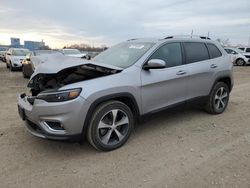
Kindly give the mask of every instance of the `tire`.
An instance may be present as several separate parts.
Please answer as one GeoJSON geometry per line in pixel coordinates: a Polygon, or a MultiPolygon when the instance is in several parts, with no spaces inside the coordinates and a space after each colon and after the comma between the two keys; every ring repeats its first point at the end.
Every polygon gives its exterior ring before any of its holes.
{"type": "Polygon", "coordinates": [[[9,66],[7,62],[6,63],[6,68],[9,69],[9,66]]]}
{"type": "Polygon", "coordinates": [[[14,69],[11,62],[10,63],[10,67],[9,65],[10,69],[11,72],[15,70],[14,69]]]}
{"type": "Polygon", "coordinates": [[[220,114],[224,112],[228,104],[229,98],[229,89],[226,83],[222,82],[217,82],[213,87],[211,92],[210,93],[209,98],[206,105],[205,104],[205,109],[208,113],[213,114],[220,114]]]}
{"type": "Polygon", "coordinates": [[[28,76],[26,75],[24,67],[22,67],[23,78],[28,78],[28,76]]]}
{"type": "Polygon", "coordinates": [[[242,59],[237,59],[236,61],[236,65],[240,66],[244,66],[245,65],[245,61],[242,59]]]}
{"type": "Polygon", "coordinates": [[[90,144],[98,150],[106,151],[110,151],[118,148],[125,144],[129,137],[134,126],[134,117],[130,108],[125,104],[121,102],[117,101],[109,101],[101,104],[96,108],[91,118],[90,124],[89,124],[87,132],[87,138],[90,144]],[[116,117],[115,119],[112,117],[116,117]]]}

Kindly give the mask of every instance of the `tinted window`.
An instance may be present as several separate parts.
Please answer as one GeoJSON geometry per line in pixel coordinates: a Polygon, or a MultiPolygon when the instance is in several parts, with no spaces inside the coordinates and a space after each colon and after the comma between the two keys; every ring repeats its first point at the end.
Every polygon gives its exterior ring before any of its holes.
{"type": "Polygon", "coordinates": [[[232,54],[233,51],[230,49],[225,49],[225,50],[228,54],[232,54]]]}
{"type": "Polygon", "coordinates": [[[244,51],[244,48],[239,48],[239,49],[244,51]]]}
{"type": "MultiPolygon", "coordinates": [[[[216,58],[222,56],[222,55],[219,49],[213,44],[207,44],[210,56],[210,58],[216,58]]],[[[230,53],[234,54],[236,53],[232,50],[232,52],[230,53]]]]}
{"type": "Polygon", "coordinates": [[[250,48],[246,48],[246,52],[250,52],[250,48]]]}
{"type": "Polygon", "coordinates": [[[185,45],[184,46],[186,54],[186,62],[188,63],[192,63],[201,61],[209,59],[209,56],[208,51],[204,43],[192,42],[187,42],[183,44],[185,45]]]}
{"type": "Polygon", "coordinates": [[[181,47],[180,43],[170,43],[161,47],[155,52],[154,53],[150,58],[151,59],[160,59],[165,61],[167,66],[167,67],[171,67],[181,65],[182,63],[182,58],[181,47]]]}

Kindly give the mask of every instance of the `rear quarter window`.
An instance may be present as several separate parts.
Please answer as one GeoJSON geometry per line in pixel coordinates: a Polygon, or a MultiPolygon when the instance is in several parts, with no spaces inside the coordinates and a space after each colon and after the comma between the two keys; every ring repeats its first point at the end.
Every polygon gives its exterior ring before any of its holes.
{"type": "Polygon", "coordinates": [[[209,51],[210,57],[211,58],[216,58],[222,56],[222,54],[218,48],[213,44],[208,43],[207,46],[209,51]]]}
{"type": "Polygon", "coordinates": [[[250,52],[250,48],[246,48],[246,52],[250,52]]]}
{"type": "Polygon", "coordinates": [[[186,63],[193,63],[206,60],[209,59],[209,56],[207,48],[205,44],[206,43],[194,42],[185,42],[184,44],[186,59],[186,63]]]}

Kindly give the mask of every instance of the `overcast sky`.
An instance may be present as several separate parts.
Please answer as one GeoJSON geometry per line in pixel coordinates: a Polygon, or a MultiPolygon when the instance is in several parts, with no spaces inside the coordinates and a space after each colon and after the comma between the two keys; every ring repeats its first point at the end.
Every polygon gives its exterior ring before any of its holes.
{"type": "Polygon", "coordinates": [[[207,35],[208,31],[213,39],[220,38],[224,39],[229,38],[231,44],[248,44],[250,33],[250,0],[235,0],[233,1],[225,0],[139,0],[60,0],[0,0],[0,44],[9,44],[11,36],[16,37],[20,37],[21,41],[26,40],[44,40],[46,44],[52,47],[61,47],[64,45],[76,43],[89,43],[93,45],[100,45],[104,44],[111,45],[130,38],[147,37],[162,37],[171,35],[190,34],[193,28],[195,35],[207,35]]]}

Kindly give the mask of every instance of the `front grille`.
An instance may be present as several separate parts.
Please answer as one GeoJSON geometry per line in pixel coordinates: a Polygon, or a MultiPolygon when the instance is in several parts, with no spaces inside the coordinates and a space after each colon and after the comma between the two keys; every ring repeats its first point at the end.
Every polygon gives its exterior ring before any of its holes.
{"type": "Polygon", "coordinates": [[[250,55],[245,55],[246,58],[250,58],[250,55]]]}

